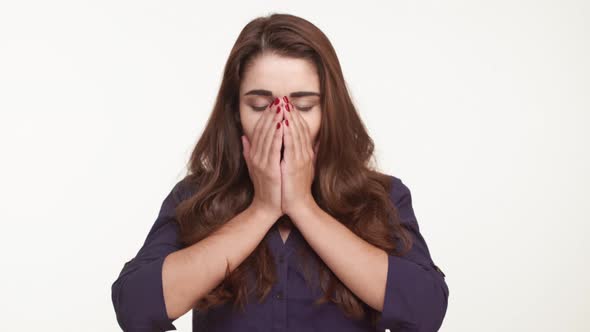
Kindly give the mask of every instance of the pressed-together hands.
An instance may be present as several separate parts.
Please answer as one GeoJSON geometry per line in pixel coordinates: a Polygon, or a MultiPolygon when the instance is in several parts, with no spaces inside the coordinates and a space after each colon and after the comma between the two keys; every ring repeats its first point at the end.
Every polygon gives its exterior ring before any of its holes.
{"type": "Polygon", "coordinates": [[[284,214],[290,215],[301,206],[313,202],[311,187],[315,172],[315,163],[317,154],[318,144],[313,145],[308,125],[299,112],[289,101],[285,95],[282,99],[277,98],[264,110],[264,114],[258,119],[253,131],[252,143],[245,135],[242,136],[243,152],[255,191],[253,203],[270,212],[278,218],[284,214]],[[284,145],[283,159],[281,161],[281,149],[284,145]]]}

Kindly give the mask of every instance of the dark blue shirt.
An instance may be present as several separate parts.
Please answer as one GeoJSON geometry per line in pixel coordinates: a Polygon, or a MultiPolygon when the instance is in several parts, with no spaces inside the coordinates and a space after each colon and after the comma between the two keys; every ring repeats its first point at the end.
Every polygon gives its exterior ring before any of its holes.
{"type": "MultiPolygon", "coordinates": [[[[358,321],[347,318],[344,313],[336,304],[329,302],[316,306],[311,304],[322,295],[319,287],[310,287],[304,278],[303,272],[294,253],[298,245],[306,240],[296,227],[292,228],[284,243],[275,224],[269,231],[263,241],[267,241],[276,263],[278,280],[273,286],[270,296],[261,303],[249,299],[245,312],[234,311],[231,302],[205,311],[192,310],[193,331],[221,332],[276,331],[306,332],[311,331],[331,331],[346,332],[375,331],[366,320],[358,321]]],[[[393,182],[390,197],[398,209],[402,224],[411,232],[414,242],[412,249],[403,257],[389,255],[386,289],[382,314],[377,326],[377,331],[411,331],[416,332],[437,331],[441,325],[446,312],[449,293],[444,274],[432,260],[428,247],[420,231],[413,209],[410,189],[398,178],[391,176],[393,182]]],[[[124,331],[161,331],[176,330],[172,320],[167,316],[162,287],[162,268],[164,259],[168,254],[183,248],[178,240],[178,227],[174,219],[174,208],[181,201],[189,197],[191,193],[180,181],[174,187],[163,202],[158,216],[150,230],[145,241],[135,257],[125,263],[118,277],[112,285],[112,299],[118,323],[124,331]]]]}

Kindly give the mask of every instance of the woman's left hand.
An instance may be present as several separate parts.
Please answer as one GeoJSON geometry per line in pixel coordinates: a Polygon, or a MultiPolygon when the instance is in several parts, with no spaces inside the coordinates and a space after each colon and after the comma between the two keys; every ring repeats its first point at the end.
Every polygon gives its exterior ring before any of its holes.
{"type": "Polygon", "coordinates": [[[280,162],[282,182],[282,187],[281,206],[283,213],[292,216],[295,211],[315,202],[311,192],[311,186],[314,178],[315,170],[315,164],[319,142],[313,146],[312,139],[308,125],[299,112],[293,105],[289,103],[287,97],[283,97],[286,104],[285,108],[283,125],[285,125],[283,133],[284,150],[283,155],[283,160],[280,162]]]}

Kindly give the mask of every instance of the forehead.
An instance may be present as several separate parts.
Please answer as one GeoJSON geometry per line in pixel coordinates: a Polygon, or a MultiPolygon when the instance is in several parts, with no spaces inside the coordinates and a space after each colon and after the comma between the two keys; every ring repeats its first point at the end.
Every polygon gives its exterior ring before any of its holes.
{"type": "Polygon", "coordinates": [[[240,89],[242,93],[250,89],[264,89],[272,91],[276,96],[281,95],[288,95],[290,92],[304,89],[319,92],[319,79],[315,65],[308,60],[286,57],[268,53],[255,58],[245,72],[241,84],[240,89]]]}

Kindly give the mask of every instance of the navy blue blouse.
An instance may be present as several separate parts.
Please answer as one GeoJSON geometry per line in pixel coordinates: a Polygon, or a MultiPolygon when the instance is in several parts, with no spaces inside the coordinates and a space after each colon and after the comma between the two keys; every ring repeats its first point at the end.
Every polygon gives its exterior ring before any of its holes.
{"type": "MultiPolygon", "coordinates": [[[[211,308],[205,312],[192,309],[193,331],[222,332],[272,331],[331,331],[346,332],[375,331],[366,320],[359,321],[348,319],[336,304],[328,302],[315,307],[312,303],[322,295],[319,287],[312,287],[305,281],[303,272],[294,251],[305,239],[296,227],[292,228],[284,243],[275,223],[264,238],[276,261],[278,282],[273,286],[270,296],[262,303],[249,299],[245,312],[234,310],[231,302],[211,308]]],[[[414,242],[412,249],[403,257],[389,255],[386,289],[382,314],[377,326],[377,331],[437,331],[441,325],[446,312],[449,293],[444,274],[432,260],[427,244],[422,236],[413,210],[410,190],[399,178],[391,176],[393,182],[390,197],[398,209],[402,223],[412,234],[414,242]]],[[[174,209],[178,203],[189,197],[191,192],[179,181],[164,200],[158,216],[136,256],[126,262],[111,288],[113,304],[119,326],[126,331],[161,331],[176,330],[172,320],[167,316],[162,287],[162,266],[166,255],[183,248],[178,240],[178,226],[174,219],[174,209]]]]}

